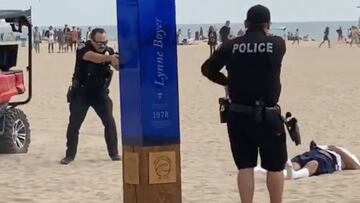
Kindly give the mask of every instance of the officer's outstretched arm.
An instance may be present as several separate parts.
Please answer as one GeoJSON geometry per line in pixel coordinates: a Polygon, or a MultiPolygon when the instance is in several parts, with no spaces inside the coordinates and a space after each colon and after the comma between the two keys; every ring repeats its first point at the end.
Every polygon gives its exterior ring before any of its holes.
{"type": "Polygon", "coordinates": [[[93,51],[88,51],[84,54],[83,59],[83,60],[88,61],[95,63],[111,63],[116,60],[119,60],[113,55],[106,55],[97,53],[93,51]]]}
{"type": "Polygon", "coordinates": [[[224,74],[220,72],[224,67],[226,63],[229,56],[226,50],[227,49],[223,47],[218,50],[214,52],[214,53],[209,59],[205,61],[201,68],[201,70],[202,74],[210,80],[214,82],[223,86],[227,86],[227,78],[224,74]]]}

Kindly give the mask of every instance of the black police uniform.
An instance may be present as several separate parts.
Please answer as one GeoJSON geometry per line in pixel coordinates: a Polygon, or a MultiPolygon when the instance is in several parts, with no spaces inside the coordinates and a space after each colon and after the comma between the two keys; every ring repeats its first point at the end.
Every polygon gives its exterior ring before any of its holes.
{"type": "Polygon", "coordinates": [[[260,153],[262,167],[270,171],[279,171],[283,170],[287,158],[286,139],[284,126],[281,120],[277,105],[281,89],[280,79],[281,63],[286,50],[285,42],[282,38],[274,36],[268,36],[263,30],[257,29],[248,29],[245,35],[234,39],[226,43],[209,58],[202,66],[202,73],[212,81],[224,86],[228,86],[229,95],[231,102],[230,109],[227,119],[228,130],[233,156],[238,169],[251,168],[257,166],[258,149],[260,153]],[[262,112],[261,113],[262,118],[259,120],[254,119],[254,111],[256,103],[261,103],[262,112]],[[277,110],[276,114],[267,119],[267,111],[277,110]],[[223,75],[220,71],[225,65],[229,76],[223,75]],[[248,109],[248,111],[238,111],[231,106],[239,107],[240,110],[248,109]]]}
{"type": "MultiPolygon", "coordinates": [[[[68,101],[70,104],[70,115],[67,133],[67,146],[66,157],[74,160],[77,150],[79,130],[89,108],[92,107],[100,118],[105,128],[105,138],[109,155],[112,158],[118,155],[116,126],[112,112],[113,110],[113,105],[112,101],[108,95],[109,92],[108,87],[110,83],[112,75],[112,71],[109,64],[97,64],[83,59],[83,56],[89,51],[96,51],[89,40],[85,43],[80,43],[77,52],[75,70],[73,77],[73,83],[71,88],[68,93],[68,101]]],[[[116,54],[112,48],[108,47],[102,54],[107,54],[111,55],[116,54]]]]}

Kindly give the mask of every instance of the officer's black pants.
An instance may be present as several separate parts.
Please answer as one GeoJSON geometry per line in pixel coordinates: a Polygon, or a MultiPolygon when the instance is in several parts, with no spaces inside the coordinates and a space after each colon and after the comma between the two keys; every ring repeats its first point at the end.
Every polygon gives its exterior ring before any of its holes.
{"type": "Polygon", "coordinates": [[[105,90],[89,96],[88,93],[76,93],[70,102],[70,115],[68,127],[67,132],[67,146],[66,157],[75,158],[77,150],[79,131],[82,124],[86,116],[89,107],[92,107],[100,118],[105,128],[105,138],[107,146],[109,156],[118,155],[117,140],[117,136],[116,125],[112,114],[113,106],[112,101],[105,90]]]}

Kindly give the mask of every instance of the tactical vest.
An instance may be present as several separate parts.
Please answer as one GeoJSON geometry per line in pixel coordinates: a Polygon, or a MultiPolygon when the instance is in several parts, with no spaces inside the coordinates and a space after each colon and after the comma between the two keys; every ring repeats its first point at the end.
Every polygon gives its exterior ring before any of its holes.
{"type": "Polygon", "coordinates": [[[109,64],[97,64],[89,62],[82,62],[81,67],[77,67],[77,70],[75,71],[74,78],[81,86],[85,88],[89,88],[93,89],[94,88],[98,89],[103,88],[107,88],[111,79],[112,75],[112,71],[109,64]]]}

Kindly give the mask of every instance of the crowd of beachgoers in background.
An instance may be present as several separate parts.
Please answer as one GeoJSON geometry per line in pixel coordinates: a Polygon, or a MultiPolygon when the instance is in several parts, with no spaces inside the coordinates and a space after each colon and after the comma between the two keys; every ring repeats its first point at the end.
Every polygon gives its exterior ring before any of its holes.
{"type": "MultiPolygon", "coordinates": [[[[187,45],[196,44],[197,41],[203,41],[207,42],[210,46],[215,45],[221,44],[224,40],[231,39],[244,35],[246,31],[246,27],[243,27],[238,30],[232,30],[230,25],[230,21],[227,21],[224,26],[219,29],[213,25],[209,26],[205,32],[202,26],[194,32],[189,28],[187,30],[177,29],[177,41],[178,45],[187,45]]],[[[307,33],[301,33],[301,31],[298,27],[294,30],[289,30],[285,27],[278,27],[270,30],[270,34],[271,33],[276,30],[276,34],[287,40],[292,42],[292,44],[298,44],[302,41],[316,41],[316,39],[311,36],[307,33]]],[[[346,43],[352,46],[353,44],[360,45],[360,30],[358,26],[353,25],[344,32],[341,26],[336,30],[337,41],[346,43]]],[[[329,37],[331,30],[327,26],[324,32],[324,38],[331,38],[329,37]]]]}
{"type": "MultiPolygon", "coordinates": [[[[48,26],[46,29],[43,27],[34,26],[32,35],[34,48],[36,53],[40,53],[40,43],[47,43],[47,53],[63,53],[74,52],[77,48],[79,42],[86,40],[90,40],[89,36],[92,29],[90,26],[83,32],[82,28],[78,26],[70,26],[66,24],[62,27],[48,26]]],[[[221,26],[220,29],[215,25],[211,25],[205,28],[201,25],[199,29],[194,31],[190,28],[177,30],[177,45],[189,45],[196,44],[201,41],[207,43],[210,47],[211,53],[225,41],[232,39],[236,37],[243,36],[246,32],[246,28],[242,27],[238,30],[233,30],[231,27],[230,21],[226,21],[225,25],[221,26]]],[[[301,41],[317,41],[310,34],[301,32],[301,29],[297,28],[293,30],[289,30],[285,27],[277,27],[270,30],[274,35],[278,35],[291,42],[291,44],[300,44],[301,41]]],[[[360,30],[358,26],[352,26],[345,30],[340,26],[335,30],[338,42],[343,42],[350,45],[350,47],[354,44],[360,47],[360,30]]],[[[16,34],[12,32],[5,33],[1,31],[0,36],[0,42],[9,41],[22,41],[22,46],[26,46],[27,36],[23,34],[16,34]]],[[[320,48],[323,43],[328,42],[328,47],[330,47],[330,36],[331,31],[329,27],[326,26],[320,48]]]]}

